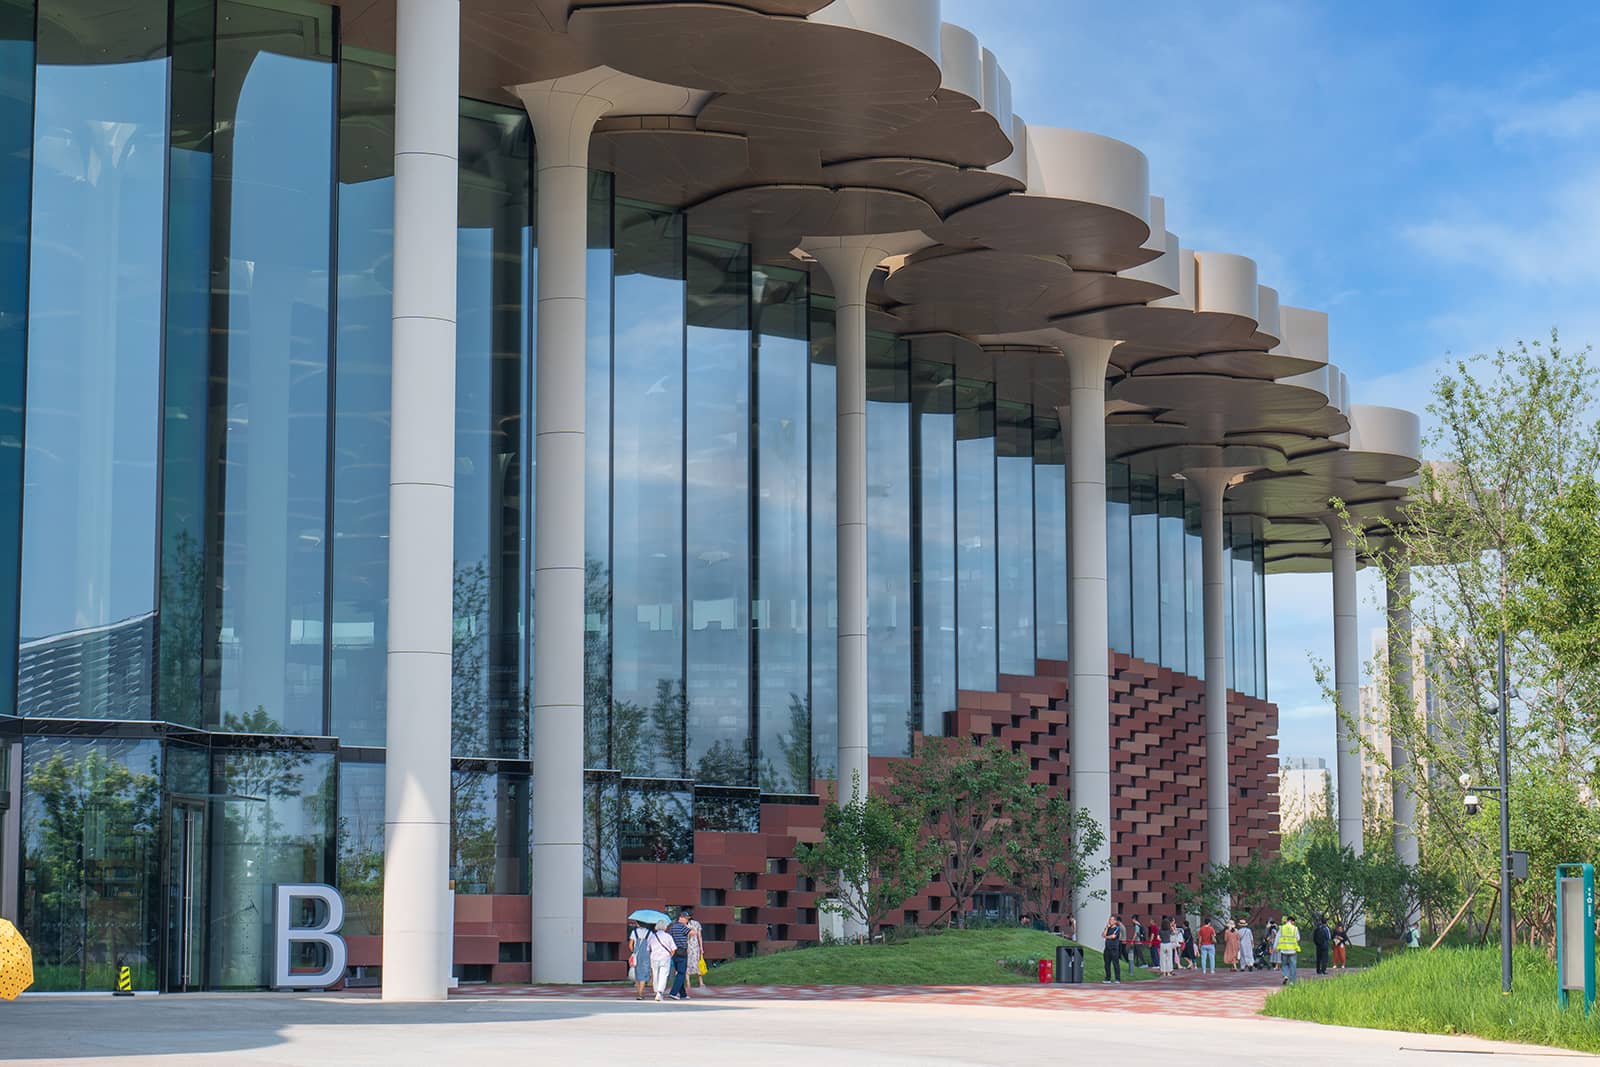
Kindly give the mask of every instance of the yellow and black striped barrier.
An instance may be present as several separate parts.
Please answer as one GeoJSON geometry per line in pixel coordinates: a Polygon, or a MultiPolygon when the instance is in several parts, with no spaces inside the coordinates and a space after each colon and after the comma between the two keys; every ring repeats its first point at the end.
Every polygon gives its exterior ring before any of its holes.
{"type": "Polygon", "coordinates": [[[133,996],[133,989],[132,968],[127,965],[119,965],[117,974],[116,989],[113,995],[120,996],[133,996]]]}

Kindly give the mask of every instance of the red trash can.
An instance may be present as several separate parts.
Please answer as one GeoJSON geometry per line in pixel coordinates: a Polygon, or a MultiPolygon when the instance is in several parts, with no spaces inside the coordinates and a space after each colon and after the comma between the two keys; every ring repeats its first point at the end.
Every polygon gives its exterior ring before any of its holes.
{"type": "Polygon", "coordinates": [[[1051,960],[1047,959],[1040,959],[1038,962],[1038,983],[1051,983],[1053,980],[1053,964],[1051,960]]]}

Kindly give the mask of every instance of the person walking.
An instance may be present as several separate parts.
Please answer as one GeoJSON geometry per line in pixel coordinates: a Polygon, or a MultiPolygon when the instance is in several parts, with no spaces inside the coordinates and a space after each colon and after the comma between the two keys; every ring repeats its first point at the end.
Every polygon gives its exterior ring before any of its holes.
{"type": "Polygon", "coordinates": [[[1335,924],[1332,934],[1332,968],[1342,971],[1346,969],[1347,959],[1347,947],[1349,943],[1348,931],[1346,925],[1341,922],[1335,924]]]}
{"type": "Polygon", "coordinates": [[[636,1000],[644,1000],[646,987],[651,981],[650,953],[646,943],[651,931],[644,923],[634,922],[630,934],[630,956],[629,961],[636,987],[636,1000]]]}
{"type": "Polygon", "coordinates": [[[1180,969],[1187,970],[1196,968],[1197,956],[1194,933],[1192,927],[1186,920],[1181,923],[1181,933],[1182,937],[1179,956],[1179,963],[1180,969]]]}
{"type": "Polygon", "coordinates": [[[1077,942],[1078,924],[1076,916],[1069,914],[1063,928],[1063,932],[1066,939],[1073,942],[1077,942]]]}
{"type": "Polygon", "coordinates": [[[1241,923],[1237,932],[1237,939],[1239,958],[1239,970],[1251,970],[1257,965],[1254,956],[1254,934],[1247,923],[1241,923]]]}
{"type": "Polygon", "coordinates": [[[1331,954],[1332,934],[1325,917],[1319,914],[1316,918],[1316,924],[1314,928],[1312,937],[1315,954],[1315,972],[1319,975],[1324,975],[1328,973],[1328,966],[1331,954]]]}
{"type": "Polygon", "coordinates": [[[1223,937],[1223,959],[1224,965],[1236,971],[1240,969],[1239,938],[1238,920],[1230,920],[1224,928],[1223,937]]]}
{"type": "Polygon", "coordinates": [[[1278,938],[1280,927],[1278,923],[1269,921],[1266,931],[1266,938],[1265,942],[1269,965],[1276,970],[1280,964],[1280,956],[1278,950],[1278,938]]]}
{"type": "Polygon", "coordinates": [[[1111,984],[1115,971],[1115,983],[1122,984],[1120,960],[1125,929],[1118,916],[1113,914],[1109,919],[1103,933],[1103,950],[1104,984],[1111,984]]]}
{"type": "Polygon", "coordinates": [[[702,992],[706,991],[706,976],[707,968],[704,961],[704,933],[702,924],[693,917],[693,908],[685,907],[680,913],[680,917],[689,928],[689,937],[687,965],[688,988],[696,988],[696,979],[698,979],[698,989],[702,992]]]}
{"type": "Polygon", "coordinates": [[[687,970],[690,934],[690,929],[686,921],[690,909],[685,908],[679,910],[677,919],[669,926],[667,931],[674,943],[674,950],[671,957],[672,979],[670,996],[677,1000],[689,1000],[687,985],[687,970]]]}
{"type": "Polygon", "coordinates": [[[1216,950],[1216,929],[1209,919],[1204,921],[1197,932],[1199,952],[1200,973],[1215,974],[1216,950]]]}
{"type": "Polygon", "coordinates": [[[654,930],[648,935],[643,946],[647,954],[654,992],[654,1001],[662,1002],[672,979],[673,961],[676,946],[665,922],[658,922],[654,930]]]}
{"type": "Polygon", "coordinates": [[[1174,958],[1181,938],[1169,919],[1163,920],[1161,929],[1157,934],[1158,966],[1159,974],[1163,977],[1170,977],[1174,971],[1174,958]]]}
{"type": "Polygon", "coordinates": [[[1283,985],[1295,984],[1297,980],[1297,960],[1299,949],[1299,933],[1291,915],[1286,914],[1277,934],[1275,954],[1281,961],[1283,985]]]}

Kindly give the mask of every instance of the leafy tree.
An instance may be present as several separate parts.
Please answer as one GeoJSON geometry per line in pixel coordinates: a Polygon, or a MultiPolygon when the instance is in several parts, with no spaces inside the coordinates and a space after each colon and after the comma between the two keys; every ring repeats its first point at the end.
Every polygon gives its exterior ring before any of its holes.
{"type": "Polygon", "coordinates": [[[925,738],[917,758],[897,766],[891,788],[893,800],[920,818],[925,842],[941,857],[940,866],[952,900],[937,919],[954,912],[958,924],[964,924],[966,904],[980,886],[989,880],[1013,884],[1019,874],[1013,844],[1024,830],[1020,812],[1031,818],[1036,796],[1028,781],[1029,766],[1022,756],[990,740],[975,748],[958,739],[925,738]]]}
{"type": "Polygon", "coordinates": [[[883,926],[883,919],[932,878],[938,867],[938,852],[924,841],[920,814],[878,795],[860,795],[858,778],[852,800],[843,806],[831,802],[824,811],[822,839],[816,843],[799,843],[796,857],[805,875],[815,880],[820,893],[818,909],[856,921],[867,931],[868,939],[883,926]]]}
{"type": "MultiPolygon", "coordinates": [[[[1033,812],[1023,809],[1017,821],[1017,833],[1009,840],[1010,866],[1027,907],[1046,925],[1051,914],[1065,910],[1074,893],[1106,868],[1106,862],[1093,859],[1104,844],[1105,832],[1086,808],[1074,808],[1060,794],[1047,794],[1042,787],[1033,787],[1033,812]]],[[[1104,895],[1098,889],[1093,896],[1104,895]]]]}

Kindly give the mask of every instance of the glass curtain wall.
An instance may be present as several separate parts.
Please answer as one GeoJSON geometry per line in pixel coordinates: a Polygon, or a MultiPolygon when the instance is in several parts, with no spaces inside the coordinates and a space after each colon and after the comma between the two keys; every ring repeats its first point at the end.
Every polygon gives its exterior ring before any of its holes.
{"type": "Polygon", "coordinates": [[[1256,696],[1263,700],[1269,699],[1267,668],[1265,576],[1265,540],[1257,539],[1253,544],[1255,621],[1256,696]]]}
{"type": "Polygon", "coordinates": [[[1188,666],[1187,659],[1186,630],[1190,620],[1187,614],[1187,588],[1185,557],[1183,494],[1181,483],[1171,486],[1162,486],[1159,497],[1158,546],[1160,561],[1160,665],[1171,670],[1184,672],[1188,666]]]}
{"type": "Polygon", "coordinates": [[[1131,487],[1129,467],[1125,464],[1113,461],[1107,464],[1107,516],[1108,638],[1111,650],[1128,655],[1134,654],[1133,572],[1133,558],[1131,546],[1131,487]]]}
{"type": "Polygon", "coordinates": [[[506,770],[489,761],[458,759],[451,776],[452,810],[450,877],[456,893],[473,895],[488,894],[526,894],[529,886],[530,776],[525,770],[506,770]]]}
{"type": "Polygon", "coordinates": [[[838,671],[837,641],[838,629],[836,507],[836,387],[834,306],[831,298],[813,297],[810,308],[810,486],[812,746],[813,774],[820,779],[837,777],[838,671]]]}
{"type": "Polygon", "coordinates": [[[1200,505],[1186,492],[1184,507],[1185,602],[1187,658],[1191,675],[1203,679],[1205,670],[1203,584],[1203,571],[1204,559],[1200,505]]]}
{"type": "Polygon", "coordinates": [[[1130,562],[1133,620],[1133,656],[1150,664],[1159,664],[1161,651],[1160,614],[1160,589],[1164,577],[1161,573],[1158,546],[1158,511],[1157,478],[1152,474],[1132,473],[1129,480],[1131,557],[1130,562]]]}
{"type": "Polygon", "coordinates": [[[808,517],[810,414],[808,410],[808,277],[802,272],[773,267],[757,268],[752,280],[754,334],[756,483],[752,499],[755,527],[753,614],[759,785],[767,792],[809,792],[811,788],[811,736],[808,517]]]}
{"type": "Polygon", "coordinates": [[[1069,656],[1067,497],[1065,442],[1058,419],[1035,412],[1034,419],[1034,491],[1035,597],[1037,650],[1038,658],[1065,662],[1069,656]]]}
{"type": "Polygon", "coordinates": [[[1254,695],[1256,676],[1255,598],[1254,553],[1250,519],[1235,516],[1231,526],[1231,549],[1228,554],[1231,597],[1233,604],[1232,618],[1233,636],[1232,653],[1234,688],[1247,695],[1254,695]]]}
{"type": "Polygon", "coordinates": [[[120,719],[151,719],[157,547],[156,534],[167,156],[167,6],[164,0],[137,0],[85,18],[77,0],[43,0],[39,8],[31,167],[32,214],[28,264],[26,409],[24,439],[17,704],[24,715],[120,719]]]}
{"type": "Polygon", "coordinates": [[[888,335],[868,334],[867,347],[866,393],[867,407],[867,596],[869,753],[892,758],[909,755],[912,732],[921,725],[912,701],[911,482],[911,418],[908,344],[888,335]]]}
{"type": "Polygon", "coordinates": [[[959,689],[994,690],[998,665],[997,620],[995,437],[996,419],[994,383],[960,377],[956,383],[956,460],[958,653],[957,660],[959,689]]]}
{"type": "Polygon", "coordinates": [[[1037,651],[1035,641],[1035,553],[1033,424],[1031,405],[1000,399],[996,411],[997,595],[999,673],[1030,676],[1037,670],[1037,651]]]}
{"type": "Polygon", "coordinates": [[[945,734],[945,715],[957,709],[957,600],[955,367],[947,363],[913,359],[911,367],[915,509],[913,514],[916,561],[913,571],[917,592],[917,695],[920,708],[920,731],[931,737],[945,734]]]}
{"type": "Polygon", "coordinates": [[[0,716],[15,713],[15,684],[18,646],[17,614],[22,500],[25,372],[27,337],[28,276],[34,77],[34,0],[0,0],[0,716]]]}
{"type": "MultiPolygon", "coordinates": [[[[613,224],[611,176],[603,171],[589,173],[586,319],[585,506],[585,766],[593,768],[612,767],[610,743],[611,695],[611,455],[613,224]]],[[[535,360],[526,363],[529,473],[526,483],[525,560],[534,560],[533,487],[534,400],[533,392],[535,360]]],[[[531,642],[532,601],[525,610],[527,636],[531,642]]],[[[534,328],[532,321],[534,305],[530,305],[530,337],[534,328]]],[[[531,596],[532,582],[525,582],[531,596]]]]}

